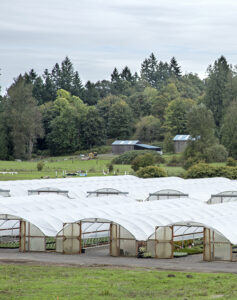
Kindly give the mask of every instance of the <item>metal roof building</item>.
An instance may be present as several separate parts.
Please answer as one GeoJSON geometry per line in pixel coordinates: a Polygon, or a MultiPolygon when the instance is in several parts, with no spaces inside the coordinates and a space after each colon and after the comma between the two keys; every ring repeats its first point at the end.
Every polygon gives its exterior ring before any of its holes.
{"type": "Polygon", "coordinates": [[[193,138],[189,135],[177,135],[173,138],[174,144],[175,153],[183,152],[185,149],[189,140],[190,140],[193,138]]]}
{"type": "Polygon", "coordinates": [[[161,149],[160,147],[144,144],[143,144],[138,140],[117,140],[112,143],[112,153],[115,154],[121,154],[128,151],[137,150],[146,150],[161,151],[161,149]]]}

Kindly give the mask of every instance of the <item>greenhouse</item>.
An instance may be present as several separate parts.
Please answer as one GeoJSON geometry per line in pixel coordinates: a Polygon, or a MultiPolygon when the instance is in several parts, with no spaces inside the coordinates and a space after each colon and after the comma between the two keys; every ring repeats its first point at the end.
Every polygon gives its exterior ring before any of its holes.
{"type": "Polygon", "coordinates": [[[55,252],[69,254],[81,254],[88,245],[91,239],[102,240],[108,244],[108,253],[112,256],[137,256],[141,246],[153,258],[172,258],[174,254],[175,243],[190,240],[201,240],[203,247],[203,259],[208,261],[215,260],[235,260],[233,248],[237,243],[237,233],[235,229],[235,223],[237,226],[237,205],[235,201],[237,193],[237,185],[235,181],[223,178],[195,179],[183,179],[174,177],[150,179],[141,179],[131,176],[107,176],[109,177],[77,178],[1,182],[1,191],[8,191],[0,195],[0,240],[11,238],[19,241],[19,251],[25,252],[32,251],[47,251],[48,243],[55,243],[55,252]]]}

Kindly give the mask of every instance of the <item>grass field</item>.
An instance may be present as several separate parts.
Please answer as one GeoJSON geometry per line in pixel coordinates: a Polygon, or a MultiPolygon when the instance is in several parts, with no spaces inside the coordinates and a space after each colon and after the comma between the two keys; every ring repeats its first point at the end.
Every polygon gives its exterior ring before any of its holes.
{"type": "MultiPolygon", "coordinates": [[[[0,181],[5,180],[37,179],[46,177],[55,178],[63,178],[63,172],[73,173],[80,170],[87,171],[88,176],[104,176],[103,171],[108,172],[108,166],[111,162],[114,156],[110,154],[102,154],[104,155],[99,155],[98,159],[90,160],[83,160],[78,156],[71,156],[51,157],[43,159],[44,163],[44,167],[42,171],[37,171],[37,161],[0,161],[0,181]],[[19,174],[1,174],[1,172],[16,172],[19,174]]],[[[168,166],[164,164],[159,165],[166,170],[168,176],[177,176],[182,177],[186,171],[182,167],[178,166],[168,166]]],[[[109,175],[117,174],[118,175],[131,174],[133,173],[130,165],[114,165],[114,169],[109,175]]],[[[167,162],[173,156],[178,156],[179,158],[180,154],[174,155],[167,154],[163,156],[167,162]]],[[[218,166],[225,165],[225,163],[214,163],[213,165],[218,166]]]]}
{"type": "Polygon", "coordinates": [[[8,265],[2,265],[0,268],[0,299],[45,299],[49,300],[72,299],[154,299],[237,299],[237,274],[212,274],[202,273],[168,272],[145,269],[129,269],[87,268],[44,266],[30,266],[8,265]],[[171,273],[174,277],[169,277],[171,273]]]}
{"type": "MultiPolygon", "coordinates": [[[[44,167],[42,171],[37,171],[37,161],[0,161],[0,172],[17,172],[18,174],[0,174],[0,181],[5,180],[18,180],[37,179],[46,177],[55,178],[62,178],[65,171],[69,173],[75,172],[80,170],[87,172],[88,176],[104,176],[103,171],[108,172],[108,166],[114,157],[113,155],[109,154],[100,155],[98,159],[90,160],[81,160],[79,156],[72,156],[50,157],[44,159],[44,167]]],[[[114,165],[114,169],[109,175],[117,174],[118,175],[131,174],[132,170],[130,165],[114,165]]],[[[180,176],[184,173],[184,169],[181,167],[170,167],[163,164],[160,166],[167,171],[168,176],[180,176]]]]}
{"type": "MultiPolygon", "coordinates": [[[[78,157],[53,157],[43,160],[45,165],[42,171],[37,171],[37,162],[31,161],[0,161],[0,172],[17,172],[18,174],[0,174],[0,180],[12,180],[33,179],[37,179],[45,177],[56,178],[62,178],[65,171],[69,173],[75,172],[80,170],[88,173],[88,176],[103,176],[103,169],[106,173],[108,170],[108,165],[111,161],[112,158],[108,155],[106,156],[102,156],[98,159],[90,160],[82,160],[78,157]]],[[[130,174],[128,173],[132,171],[130,165],[115,165],[114,170],[111,174],[112,175],[115,173],[119,175],[130,174]]]]}

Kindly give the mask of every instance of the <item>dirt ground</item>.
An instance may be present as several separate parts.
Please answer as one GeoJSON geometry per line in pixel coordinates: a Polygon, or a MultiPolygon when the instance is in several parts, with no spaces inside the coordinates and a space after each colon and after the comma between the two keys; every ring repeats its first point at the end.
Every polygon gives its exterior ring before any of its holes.
{"type": "Polygon", "coordinates": [[[184,271],[191,272],[204,272],[215,273],[219,272],[228,273],[237,273],[237,262],[218,261],[212,262],[204,262],[202,258],[202,254],[192,255],[185,257],[170,259],[156,259],[152,258],[144,259],[139,259],[135,257],[110,257],[108,246],[99,246],[101,247],[87,248],[85,254],[77,255],[68,255],[52,252],[42,253],[40,252],[20,253],[18,249],[0,249],[0,264],[27,264],[48,265],[50,264],[83,267],[92,267],[98,266],[109,267],[116,268],[114,267],[129,268],[148,268],[164,270],[184,271]]]}

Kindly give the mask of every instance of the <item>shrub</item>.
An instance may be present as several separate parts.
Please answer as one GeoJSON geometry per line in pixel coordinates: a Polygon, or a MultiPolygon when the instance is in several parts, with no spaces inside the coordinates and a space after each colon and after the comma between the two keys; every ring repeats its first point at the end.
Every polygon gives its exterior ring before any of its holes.
{"type": "Polygon", "coordinates": [[[231,157],[229,157],[226,162],[226,166],[234,166],[232,167],[236,166],[236,160],[235,160],[231,157]]]}
{"type": "Polygon", "coordinates": [[[110,163],[108,167],[110,173],[113,172],[114,168],[112,163],[110,163]]]}
{"type": "Polygon", "coordinates": [[[191,158],[190,156],[187,160],[183,160],[183,161],[182,165],[185,170],[187,170],[194,165],[198,164],[199,163],[205,163],[205,161],[204,161],[199,157],[198,156],[191,158]]]}
{"type": "Polygon", "coordinates": [[[213,166],[203,163],[198,163],[187,170],[185,177],[188,178],[197,178],[216,177],[225,177],[231,179],[237,179],[237,167],[233,167],[225,166],[226,167],[218,166],[213,166]]]}
{"type": "Polygon", "coordinates": [[[41,161],[37,163],[37,169],[38,171],[42,171],[44,167],[44,163],[45,162],[41,161]]]}
{"type": "Polygon", "coordinates": [[[166,165],[169,166],[180,166],[182,164],[181,161],[182,158],[181,157],[173,156],[172,156],[166,165]]]}
{"type": "Polygon", "coordinates": [[[200,178],[211,177],[215,177],[215,168],[213,166],[203,163],[199,163],[194,165],[189,168],[186,174],[186,178],[200,178]]]}
{"type": "Polygon", "coordinates": [[[134,150],[132,151],[128,151],[113,159],[112,163],[117,164],[131,164],[134,159],[138,156],[143,155],[149,153],[153,155],[154,157],[155,163],[162,163],[164,162],[164,158],[158,153],[154,151],[144,150],[134,150]]]}
{"type": "Polygon", "coordinates": [[[204,157],[207,163],[208,162],[224,162],[227,160],[228,154],[227,150],[226,149],[223,145],[219,144],[215,144],[210,147],[206,148],[204,152],[204,157]]]}
{"type": "Polygon", "coordinates": [[[153,165],[155,161],[153,155],[149,153],[145,153],[147,154],[137,156],[132,162],[131,167],[134,171],[140,170],[139,169],[139,168],[153,165]]]}
{"type": "Polygon", "coordinates": [[[167,175],[166,171],[163,169],[159,167],[155,166],[148,166],[146,167],[140,168],[136,173],[138,177],[145,178],[149,178],[162,177],[166,177],[167,175]]]}

